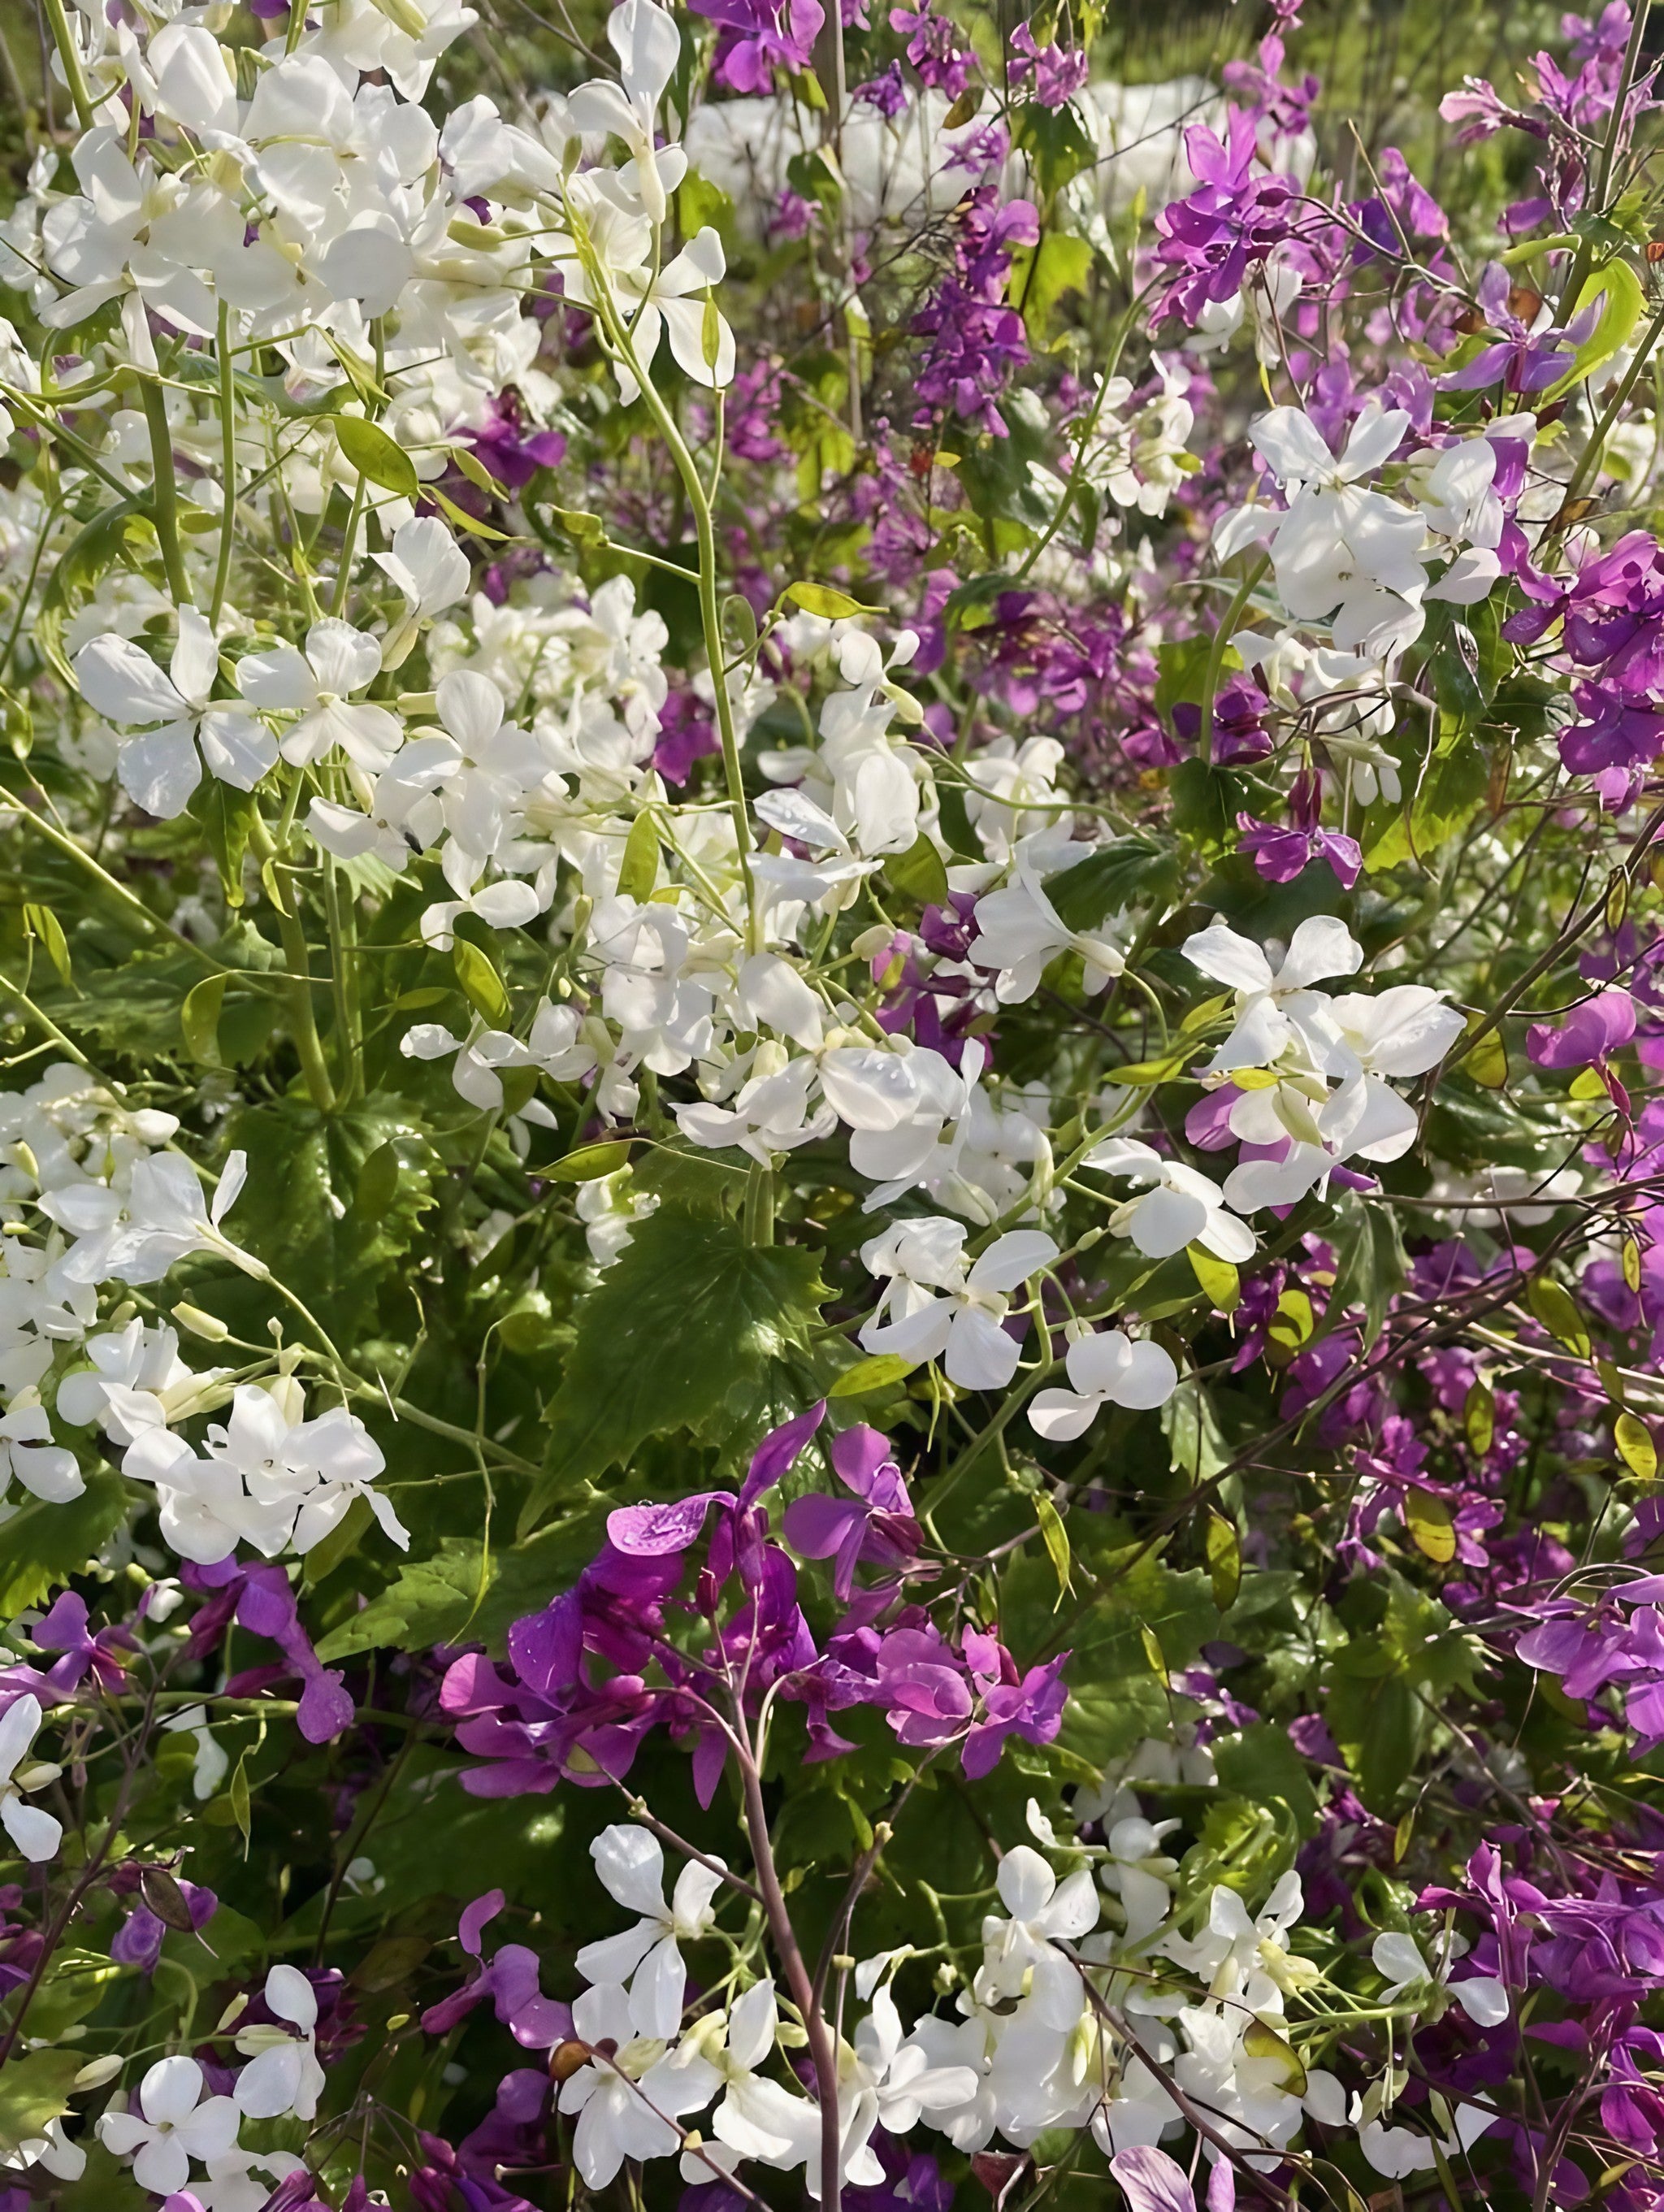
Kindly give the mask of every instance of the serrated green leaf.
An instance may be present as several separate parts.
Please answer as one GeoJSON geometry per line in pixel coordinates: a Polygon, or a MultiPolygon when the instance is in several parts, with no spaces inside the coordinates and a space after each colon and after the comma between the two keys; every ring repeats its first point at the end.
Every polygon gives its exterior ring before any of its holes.
{"type": "Polygon", "coordinates": [[[0,2071],[0,2154],[10,2154],[24,2142],[41,2136],[50,2122],[71,2111],[70,2086],[85,2061],[85,2055],[70,2049],[46,2049],[14,2054],[0,2071]]]}
{"type": "Polygon", "coordinates": [[[684,1432],[710,1442],[742,1431],[750,1443],[765,1419],[772,1379],[803,1404],[814,1394],[800,1376],[803,1354],[824,1295],[813,1253],[790,1248],[750,1246],[733,1222],[693,1218],[665,1206],[637,1225],[629,1246],[576,1313],[577,1334],[560,1388],[546,1410],[550,1433],[546,1476],[528,1503],[521,1528],[536,1525],[556,1499],[628,1456],[646,1437],[684,1432]]]}

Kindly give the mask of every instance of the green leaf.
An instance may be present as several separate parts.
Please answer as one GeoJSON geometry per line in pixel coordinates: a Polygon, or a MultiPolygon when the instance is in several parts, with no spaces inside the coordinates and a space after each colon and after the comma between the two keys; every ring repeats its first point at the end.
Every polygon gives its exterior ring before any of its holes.
{"type": "Polygon", "coordinates": [[[70,2086],[86,2060],[86,2055],[70,2049],[46,2049],[12,2055],[0,2074],[0,2154],[14,2153],[21,2142],[43,2134],[48,2123],[71,2111],[70,2086]]]}
{"type": "Polygon", "coordinates": [[[41,942],[58,975],[66,988],[73,988],[73,976],[70,952],[64,932],[56,915],[49,906],[32,901],[24,902],[23,910],[24,923],[41,942]]]}
{"type": "Polygon", "coordinates": [[[1464,1403],[1463,1421],[1466,1437],[1469,1449],[1477,1458],[1483,1459],[1489,1455],[1494,1440],[1496,1423],[1496,1403],[1493,1393],[1483,1382],[1476,1381],[1469,1389],[1464,1403]]]}
{"type": "Polygon", "coordinates": [[[1227,1315],[1234,1311],[1240,1301],[1242,1293],[1239,1271],[1233,1263],[1220,1259],[1199,1244],[1193,1243],[1187,1248],[1187,1255],[1199,1285],[1215,1311],[1227,1315]]]}
{"type": "Polygon", "coordinates": [[[184,1000],[180,1014],[180,1025],[187,1051],[197,1063],[212,1067],[222,1065],[217,1043],[217,1033],[228,979],[223,973],[209,976],[193,986],[184,1000]]]}
{"type": "Polygon", "coordinates": [[[622,1255],[576,1313],[576,1338],[560,1389],[546,1410],[550,1433],[545,1476],[528,1504],[521,1527],[535,1526],[554,1500],[628,1457],[647,1437],[686,1431],[705,1443],[738,1436],[748,1446],[768,1420],[770,1399],[784,1388],[799,1407],[815,1394],[804,1376],[803,1354],[825,1292],[811,1251],[749,1246],[735,1224],[695,1218],[663,1208],[639,1224],[622,1255]]]}
{"type": "Polygon", "coordinates": [[[883,867],[885,878],[898,891],[922,907],[930,904],[944,905],[949,896],[949,887],[944,862],[928,836],[921,831],[905,854],[887,855],[883,867]]]}
{"type": "Polygon", "coordinates": [[[1581,1358],[1588,1358],[1591,1343],[1580,1310],[1570,1293],[1552,1278],[1540,1274],[1532,1277],[1527,1285],[1527,1300],[1531,1311],[1543,1327],[1576,1356],[1581,1358]]]}
{"type": "Polygon", "coordinates": [[[804,580],[793,582],[786,587],[783,597],[806,612],[829,620],[844,619],[866,613],[880,613],[884,610],[865,606],[844,591],[822,583],[804,580]]]}
{"type": "MultiPolygon", "coordinates": [[[[342,1341],[375,1334],[382,1297],[408,1328],[409,1289],[395,1263],[411,1247],[423,1213],[434,1204],[434,1181],[443,1170],[434,1148],[403,1101],[375,1093],[325,1118],[305,1100],[293,1096],[244,1106],[229,1121],[228,1143],[247,1152],[252,1171],[231,1220],[235,1237],[271,1267],[342,1341]],[[355,1202],[370,1157],[391,1144],[394,1153],[367,1178],[372,1206],[355,1202]]],[[[263,1333],[270,1301],[239,1280],[216,1289],[215,1309],[246,1323],[238,1334],[263,1333]]]]}
{"type": "Polygon", "coordinates": [[[26,1607],[40,1603],[96,1557],[125,1516],[127,1492],[120,1477],[111,1470],[99,1468],[88,1474],[83,1495],[65,1504],[51,1504],[30,1497],[0,1528],[0,1617],[9,1621],[26,1607]]]}
{"type": "Polygon", "coordinates": [[[1019,248],[1012,256],[1006,296],[1019,310],[1032,343],[1043,344],[1049,330],[1054,308],[1066,295],[1084,291],[1093,264],[1093,249],[1089,240],[1048,229],[1035,248],[1019,248]]]}
{"type": "Polygon", "coordinates": [[[550,1166],[538,1170],[545,1180],[556,1182],[587,1182],[610,1175],[629,1163],[631,1147],[629,1139],[597,1142],[576,1148],[550,1166]]]}
{"type": "Polygon", "coordinates": [[[1362,1309],[1364,1319],[1363,1346],[1366,1351],[1379,1339],[1389,1301],[1406,1279],[1409,1263],[1394,1212],[1391,1206],[1368,1203],[1356,1194],[1347,1192],[1337,1202],[1337,1224],[1330,1234],[1340,1257],[1336,1280],[1328,1301],[1322,1334],[1340,1325],[1348,1314],[1362,1309]]]}
{"type": "Polygon", "coordinates": [[[334,428],[341,449],[350,465],[372,483],[398,495],[414,500],[421,495],[421,483],[409,454],[384,430],[363,417],[343,416],[336,418],[334,428]]]}
{"type": "Polygon", "coordinates": [[[1658,1470],[1658,1454],[1652,1434],[1644,1423],[1627,1410],[1618,1412],[1614,1425],[1614,1438],[1618,1453],[1632,1473],[1646,1481],[1655,1480],[1658,1470]]]}
{"type": "Polygon", "coordinates": [[[1016,109],[1011,135],[1013,149],[1025,153],[1040,192],[1048,200],[1097,160],[1096,149],[1074,108],[1067,105],[1054,111],[1032,100],[1016,109]]]}
{"type": "Polygon", "coordinates": [[[1205,1531],[1205,1552],[1214,1601],[1222,1614],[1228,1613],[1236,1602],[1241,1587],[1242,1574],[1242,1559],[1237,1531],[1234,1524],[1216,1509],[1209,1507],[1205,1531]]]}
{"type": "Polygon", "coordinates": [[[1167,909],[1176,895],[1179,878],[1177,854],[1172,847],[1134,836],[1110,842],[1045,883],[1046,894],[1066,927],[1076,932],[1091,932],[1111,915],[1132,908],[1167,909]]]}
{"type": "Polygon", "coordinates": [[[657,822],[653,810],[648,807],[637,815],[629,832],[621,864],[618,887],[620,893],[642,902],[649,900],[658,881],[660,846],[657,822]]]}
{"type": "Polygon", "coordinates": [[[1071,1547],[1068,1534],[1063,1519],[1051,1498],[1042,1493],[1035,1500],[1038,1525],[1045,1547],[1057,1577],[1060,1599],[1072,1589],[1071,1547]]]}
{"type": "Polygon", "coordinates": [[[1545,404],[1559,398],[1590,375],[1628,343],[1644,309],[1646,301],[1638,277],[1628,263],[1616,258],[1592,275],[1580,289],[1573,311],[1574,317],[1599,299],[1602,301],[1601,313],[1593,332],[1577,350],[1570,370],[1542,396],[1545,404]]]}
{"type": "Polygon", "coordinates": [[[477,1012],[495,1028],[501,1030],[508,1027],[513,1009],[504,984],[491,960],[479,947],[459,935],[452,942],[452,963],[462,990],[477,1012]]]}
{"type": "Polygon", "coordinates": [[[1406,1494],[1404,1510],[1405,1519],[1412,1540],[1425,1557],[1440,1565],[1448,1565],[1456,1555],[1456,1537],[1451,1510],[1443,1499],[1413,1486],[1406,1494]]]}
{"type": "Polygon", "coordinates": [[[861,1358],[842,1372],[827,1389],[829,1400],[871,1395],[893,1387],[914,1372],[918,1363],[896,1353],[884,1353],[861,1358]]]}

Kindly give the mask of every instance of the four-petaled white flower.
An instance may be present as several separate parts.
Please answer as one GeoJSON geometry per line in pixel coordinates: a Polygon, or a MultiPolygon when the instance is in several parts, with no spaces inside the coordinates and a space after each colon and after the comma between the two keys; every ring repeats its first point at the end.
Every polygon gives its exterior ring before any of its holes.
{"type": "Polygon", "coordinates": [[[1059,1247],[1041,1231],[1015,1231],[999,1237],[972,1263],[963,1253],[967,1224],[938,1216],[905,1220],[861,1248],[861,1260],[871,1274],[888,1279],[877,1313],[860,1329],[859,1340],[869,1353],[896,1355],[915,1364],[941,1358],[948,1379],[958,1387],[974,1389],[1004,1389],[1019,1364],[1020,1343],[1003,1327],[1014,1291],[1058,1257],[1059,1247]]]}
{"type": "Polygon", "coordinates": [[[217,648],[211,627],[198,611],[188,605],[179,609],[179,635],[166,673],[136,643],[113,632],[93,640],[75,657],[74,672],[82,696],[94,711],[121,728],[143,730],[120,744],[116,771],[124,788],[137,805],[154,816],[171,819],[181,813],[200,781],[203,762],[214,775],[241,790],[252,791],[276,762],[277,741],[258,717],[244,705],[210,703],[218,669],[217,648]]]}
{"type": "Polygon", "coordinates": [[[1139,1411],[1162,1406],[1172,1396],[1179,1379],[1172,1356],[1153,1341],[1132,1340],[1121,1330],[1114,1328],[1078,1337],[1069,1344],[1065,1363],[1071,1389],[1048,1389],[1038,1393],[1029,1407],[1029,1419],[1037,1432],[1052,1442],[1069,1442],[1084,1433],[1105,1403],[1139,1411]]]}
{"type": "Polygon", "coordinates": [[[191,2159],[205,2163],[230,2151],[235,2143],[241,2113],[230,2096],[201,2097],[204,2084],[201,2066],[188,2056],[176,2055],[159,2060],[148,2069],[139,2087],[139,2113],[105,2112],[96,2129],[105,2146],[118,2156],[132,2156],[132,2173],[139,2186],[159,2196],[169,2196],[186,2188],[191,2159]]]}
{"type": "Polygon", "coordinates": [[[591,1854],[604,1887],[618,1903],[642,1916],[633,1928],[582,1947],[575,1959],[579,1972],[595,1983],[630,1983],[632,1998],[649,2016],[680,2016],[686,1974],[678,1944],[698,1940],[714,1924],[712,1901],[723,1880],[719,1869],[691,1859],[679,1873],[668,1907],[663,1896],[664,1856],[660,1843],[649,1831],[631,1824],[614,1824],[591,1842],[591,1854]]]}
{"type": "Polygon", "coordinates": [[[364,702],[352,704],[350,695],[367,687],[381,671],[379,643],[343,621],[326,617],[311,625],[303,649],[285,643],[270,652],[249,655],[238,665],[237,678],[245,700],[265,714],[296,714],[278,747],[284,760],[301,767],[319,762],[337,746],[361,768],[373,773],[386,767],[402,743],[403,731],[398,717],[384,707],[364,702]]]}
{"type": "Polygon", "coordinates": [[[1113,1176],[1132,1180],[1145,1188],[1111,1212],[1108,1225],[1114,1235],[1128,1237],[1146,1257],[1163,1260],[1197,1243],[1217,1256],[1236,1264],[1250,1259],[1257,1247],[1252,1230],[1227,1212],[1221,1190],[1197,1170],[1166,1158],[1141,1140],[1113,1135],[1094,1148],[1084,1164],[1113,1176]]]}

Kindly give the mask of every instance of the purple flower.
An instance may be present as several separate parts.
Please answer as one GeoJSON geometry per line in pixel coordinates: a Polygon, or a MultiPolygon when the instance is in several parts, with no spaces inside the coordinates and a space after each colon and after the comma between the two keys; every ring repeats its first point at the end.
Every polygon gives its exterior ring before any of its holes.
{"type": "Polygon", "coordinates": [[[444,2033],[482,2002],[490,2000],[497,2018],[525,2048],[547,2050],[572,2036],[572,2017],[569,2007],[540,1994],[538,1957],[526,1947],[513,1943],[501,1946],[489,1965],[483,1962],[483,1930],[504,1907],[503,1892],[494,1889],[466,1907],[459,1920],[458,1939],[465,1953],[480,1964],[480,1970],[459,1990],[425,2010],[421,2025],[428,2033],[444,2033]]]}
{"type": "Polygon", "coordinates": [[[716,22],[722,28],[714,75],[718,83],[741,94],[765,94],[772,91],[775,68],[797,75],[809,68],[815,43],[825,21],[825,10],[817,0],[689,0],[694,11],[716,22]]]}
{"type": "Polygon", "coordinates": [[[1620,1049],[1634,1037],[1637,1026],[1636,1004],[1627,990],[1612,987],[1582,1002],[1558,1027],[1546,1023],[1533,1024],[1527,1035],[1527,1054],[1534,1065],[1554,1071],[1602,1065],[1607,1054],[1620,1049]]]}
{"type": "Polygon", "coordinates": [[[993,1637],[968,1630],[962,1642],[986,1716],[969,1730],[961,1755],[963,1770],[969,1778],[980,1779],[996,1765],[1008,1736],[1014,1733],[1035,1747],[1052,1741],[1060,1731],[1068,1694],[1060,1679],[1068,1652],[1019,1676],[1011,1654],[993,1637]]]}
{"type": "Polygon", "coordinates": [[[1240,849],[1251,856],[1258,873],[1269,881],[1285,884],[1299,877],[1312,861],[1325,860],[1345,889],[1351,889],[1363,867],[1362,851],[1357,841],[1344,834],[1325,830],[1319,826],[1274,825],[1242,812],[1237,816],[1240,849]]]}
{"type": "Polygon", "coordinates": [[[821,1493],[809,1493],[788,1505],[782,1522],[785,1538],[806,1559],[835,1558],[834,1591],[841,1601],[849,1599],[859,1561],[891,1570],[903,1569],[916,1556],[920,1535],[908,1490],[883,1434],[859,1425],[833,1440],[829,1455],[835,1473],[855,1496],[847,1500],[821,1493]]]}
{"type": "Polygon", "coordinates": [[[117,1692],[125,1680],[125,1668],[116,1653],[136,1650],[135,1640],[126,1628],[116,1624],[89,1636],[88,1607],[83,1599],[72,1591],[64,1590],[32,1632],[30,1639],[39,1650],[64,1654],[46,1673],[46,1680],[55,1691],[65,1692],[77,1685],[90,1669],[100,1687],[117,1692]]]}

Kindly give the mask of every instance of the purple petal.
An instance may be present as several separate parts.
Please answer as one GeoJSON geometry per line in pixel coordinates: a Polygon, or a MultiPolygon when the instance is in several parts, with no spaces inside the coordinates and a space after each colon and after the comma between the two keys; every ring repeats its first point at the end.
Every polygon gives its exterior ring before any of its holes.
{"type": "Polygon", "coordinates": [[[771,1431],[763,1439],[754,1455],[738,1500],[742,1511],[780,1479],[794,1463],[803,1448],[818,1429],[825,1414],[824,1399],[802,1414],[771,1431]]]}

